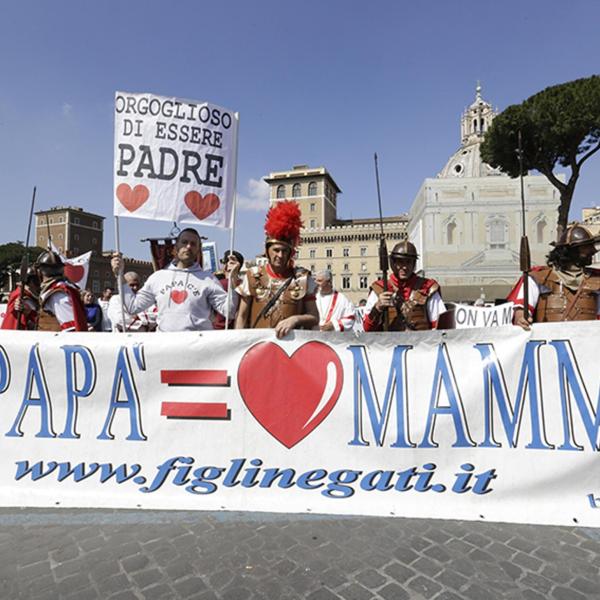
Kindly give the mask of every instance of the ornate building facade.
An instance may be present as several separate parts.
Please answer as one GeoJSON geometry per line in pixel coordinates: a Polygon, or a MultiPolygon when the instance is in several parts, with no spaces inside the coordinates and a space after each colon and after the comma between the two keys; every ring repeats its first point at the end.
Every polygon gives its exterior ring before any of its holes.
{"type": "MultiPolygon", "coordinates": [[[[437,177],[424,180],[409,211],[409,238],[417,247],[420,257],[417,269],[440,282],[445,301],[472,301],[482,296],[489,301],[505,297],[519,274],[519,249],[522,230],[520,181],[503,174],[482,161],[480,155],[480,148],[484,135],[497,112],[481,95],[481,89],[478,84],[474,101],[461,116],[461,145],[448,161],[437,177]]],[[[526,209],[526,224],[533,264],[544,264],[549,245],[555,238],[559,193],[545,177],[529,175],[523,178],[526,209]]]]}
{"type": "MultiPolygon", "coordinates": [[[[314,273],[324,269],[332,270],[335,287],[343,292],[355,303],[368,296],[370,282],[380,277],[378,251],[381,227],[377,218],[351,219],[338,219],[338,198],[341,190],[329,172],[323,167],[311,168],[306,165],[296,165],[291,170],[270,173],[264,180],[270,187],[270,204],[287,199],[296,200],[300,206],[305,227],[302,232],[302,243],[297,254],[297,262],[314,273]]],[[[388,247],[407,237],[407,215],[400,215],[395,217],[386,217],[382,220],[388,247]]]]}

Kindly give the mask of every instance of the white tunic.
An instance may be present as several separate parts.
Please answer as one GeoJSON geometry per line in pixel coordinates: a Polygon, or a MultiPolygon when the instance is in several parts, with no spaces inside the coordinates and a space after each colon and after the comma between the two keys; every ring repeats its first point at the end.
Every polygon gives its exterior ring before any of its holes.
{"type": "Polygon", "coordinates": [[[344,295],[336,291],[323,296],[319,290],[316,295],[316,302],[319,313],[319,326],[331,322],[335,331],[347,331],[352,329],[355,321],[355,308],[352,302],[344,295]]]}

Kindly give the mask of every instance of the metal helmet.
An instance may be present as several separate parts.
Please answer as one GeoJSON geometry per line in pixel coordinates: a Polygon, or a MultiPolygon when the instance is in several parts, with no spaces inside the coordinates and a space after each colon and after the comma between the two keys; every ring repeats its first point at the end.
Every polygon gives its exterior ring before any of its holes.
{"type": "Polygon", "coordinates": [[[411,258],[416,260],[418,258],[418,254],[415,246],[410,242],[406,241],[402,241],[395,245],[390,253],[390,258],[398,257],[399,258],[411,258]]]}
{"type": "Polygon", "coordinates": [[[37,271],[34,267],[28,267],[25,277],[25,284],[29,286],[29,285],[33,285],[39,288],[40,282],[39,275],[37,271]]]}
{"type": "Polygon", "coordinates": [[[587,227],[579,223],[574,223],[566,228],[561,235],[559,240],[554,245],[557,247],[577,247],[589,244],[597,244],[600,240],[600,235],[594,236],[587,227]]]}
{"type": "Polygon", "coordinates": [[[58,275],[63,273],[64,265],[60,256],[56,252],[50,251],[44,251],[37,258],[35,265],[44,275],[58,275]]]}

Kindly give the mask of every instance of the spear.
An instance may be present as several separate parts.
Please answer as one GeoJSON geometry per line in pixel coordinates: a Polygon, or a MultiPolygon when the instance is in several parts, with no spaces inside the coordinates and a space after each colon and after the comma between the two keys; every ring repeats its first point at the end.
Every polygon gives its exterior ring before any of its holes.
{"type": "Polygon", "coordinates": [[[521,129],[518,132],[518,149],[519,163],[520,185],[521,200],[522,222],[522,234],[520,242],[520,270],[522,271],[523,283],[523,307],[525,320],[529,320],[529,278],[528,274],[531,268],[531,263],[530,250],[526,228],[525,200],[523,174],[523,161],[522,140],[521,129]]]}
{"type": "MultiPolygon", "coordinates": [[[[378,200],[380,225],[381,231],[380,235],[379,254],[380,269],[382,272],[383,288],[386,293],[388,290],[387,274],[389,266],[388,258],[388,254],[383,225],[383,220],[381,199],[379,175],[378,170],[378,158],[377,153],[374,153],[374,158],[376,179],[378,200]]],[[[389,315],[387,307],[384,307],[382,312],[383,320],[383,330],[387,332],[389,328],[389,315]]]]}
{"type": "Polygon", "coordinates": [[[20,308],[17,312],[17,329],[21,330],[21,316],[23,312],[24,304],[24,290],[27,277],[27,273],[29,266],[29,246],[31,227],[33,215],[36,192],[36,188],[34,185],[30,210],[28,226],[25,249],[21,262],[20,269],[20,277],[21,285],[19,293],[20,308]]]}

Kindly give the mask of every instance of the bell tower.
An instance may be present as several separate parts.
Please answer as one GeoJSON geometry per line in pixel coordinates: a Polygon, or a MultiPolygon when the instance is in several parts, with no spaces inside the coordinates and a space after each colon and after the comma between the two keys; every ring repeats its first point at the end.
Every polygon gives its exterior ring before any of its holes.
{"type": "Polygon", "coordinates": [[[476,96],[474,101],[463,113],[461,120],[461,144],[464,146],[475,142],[482,141],[484,135],[496,114],[491,104],[482,99],[481,92],[481,86],[478,81],[476,88],[476,96]]]}

